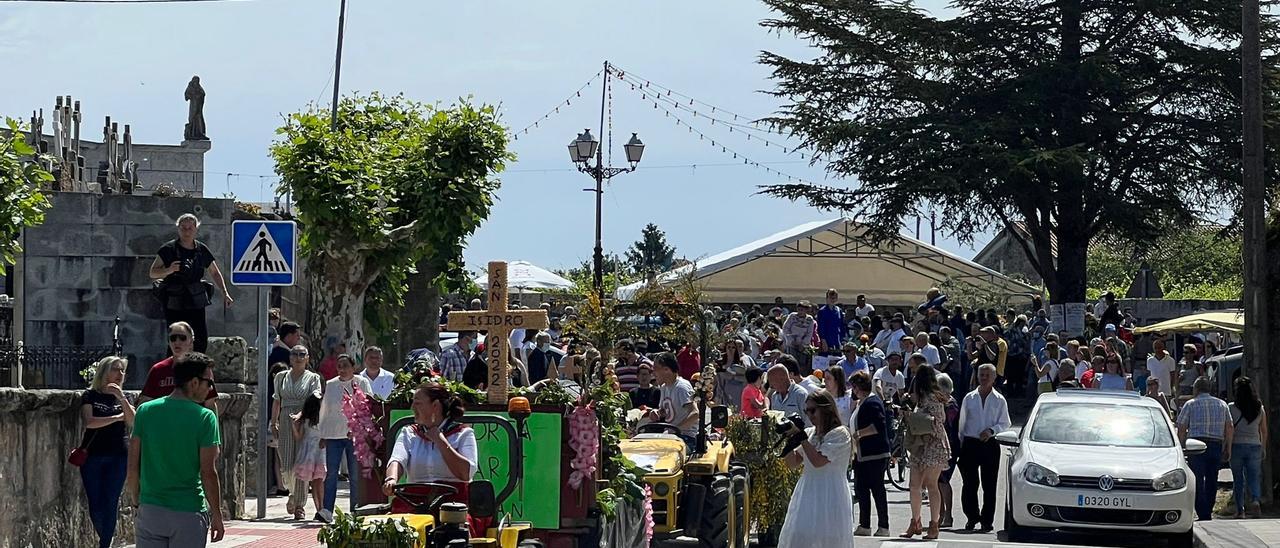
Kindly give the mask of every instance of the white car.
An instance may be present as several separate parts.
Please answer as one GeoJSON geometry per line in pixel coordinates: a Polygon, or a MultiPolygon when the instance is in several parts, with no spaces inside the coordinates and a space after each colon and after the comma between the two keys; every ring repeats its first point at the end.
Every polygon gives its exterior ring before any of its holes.
{"type": "Polygon", "coordinates": [[[1129,391],[1064,390],[1040,396],[1024,427],[999,433],[996,438],[1000,444],[1013,448],[1005,478],[1008,483],[1004,529],[1010,541],[1017,542],[1033,529],[1052,529],[1094,531],[1128,531],[1167,536],[1172,548],[1190,548],[1193,543],[1195,484],[1185,456],[1206,451],[1204,443],[1188,439],[1185,450],[1178,442],[1175,427],[1157,402],[1129,391]]]}

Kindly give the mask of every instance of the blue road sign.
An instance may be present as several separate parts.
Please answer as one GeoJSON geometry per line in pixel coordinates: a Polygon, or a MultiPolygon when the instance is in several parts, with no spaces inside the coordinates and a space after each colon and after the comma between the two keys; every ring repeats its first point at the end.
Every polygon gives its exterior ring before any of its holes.
{"type": "Polygon", "coordinates": [[[233,285],[250,286],[294,286],[297,252],[297,225],[291,221],[233,221],[231,281],[233,285]]]}

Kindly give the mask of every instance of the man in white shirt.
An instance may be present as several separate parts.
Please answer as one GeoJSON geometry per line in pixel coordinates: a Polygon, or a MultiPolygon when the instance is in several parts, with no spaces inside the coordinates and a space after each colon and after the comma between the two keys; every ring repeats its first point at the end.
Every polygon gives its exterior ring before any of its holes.
{"type": "Polygon", "coordinates": [[[679,428],[681,437],[686,443],[689,449],[693,449],[698,431],[698,406],[694,396],[694,389],[691,383],[678,375],[678,363],[675,355],[669,352],[663,352],[656,355],[654,361],[654,376],[658,379],[661,397],[658,409],[650,410],[649,418],[655,421],[669,423],[679,428]]]}
{"type": "Polygon", "coordinates": [[[857,320],[866,317],[870,317],[875,311],[875,307],[866,302],[866,298],[865,294],[859,294],[856,298],[856,305],[854,310],[857,320]]]}
{"type": "Polygon", "coordinates": [[[958,426],[961,442],[958,464],[962,477],[962,506],[967,519],[965,531],[972,531],[978,524],[982,533],[989,533],[993,528],[1000,460],[1000,447],[994,438],[996,434],[1011,427],[1007,403],[1003,395],[994,390],[997,375],[995,365],[983,364],[978,371],[979,388],[966,395],[962,403],[958,426]],[[980,509],[977,496],[979,487],[983,489],[983,501],[980,509]]]}
{"type": "Polygon", "coordinates": [[[327,473],[324,485],[324,508],[317,513],[322,520],[327,522],[331,521],[335,501],[340,464],[345,456],[349,476],[354,479],[350,484],[350,511],[354,514],[357,500],[360,471],[359,464],[356,459],[347,418],[343,412],[343,398],[354,393],[356,386],[367,395],[372,392],[369,382],[363,377],[355,375],[356,366],[352,357],[347,354],[340,354],[336,361],[338,376],[331,379],[325,384],[318,427],[326,454],[327,473]]]}
{"type": "Polygon", "coordinates": [[[808,395],[804,388],[792,381],[786,366],[779,364],[771,367],[767,370],[766,377],[767,384],[770,389],[770,410],[775,410],[781,412],[786,416],[799,415],[807,427],[812,425],[806,413],[804,413],[806,400],[808,395]]]}
{"type": "Polygon", "coordinates": [[[1161,339],[1155,339],[1153,343],[1153,352],[1146,361],[1146,367],[1150,378],[1156,378],[1159,382],[1159,390],[1168,395],[1172,395],[1172,373],[1179,369],[1173,357],[1166,352],[1165,342],[1161,339]]]}
{"type": "Polygon", "coordinates": [[[894,353],[902,353],[901,338],[907,335],[903,329],[904,320],[900,317],[896,316],[889,321],[889,327],[878,334],[873,344],[882,350],[886,355],[894,353]]]}
{"type": "Polygon", "coordinates": [[[902,355],[894,353],[888,356],[885,361],[885,367],[878,369],[873,376],[873,389],[880,395],[882,400],[888,405],[892,403],[894,395],[906,389],[906,375],[901,371],[903,360],[902,355]]]}
{"type": "Polygon", "coordinates": [[[382,368],[384,360],[384,354],[381,348],[376,346],[369,346],[365,352],[365,368],[359,375],[367,380],[373,394],[384,400],[389,397],[395,386],[395,374],[382,368]]]}
{"type": "Polygon", "coordinates": [[[916,352],[924,355],[928,364],[933,367],[938,368],[942,361],[939,350],[937,347],[929,343],[929,335],[925,333],[918,333],[915,338],[915,342],[916,352]]]}

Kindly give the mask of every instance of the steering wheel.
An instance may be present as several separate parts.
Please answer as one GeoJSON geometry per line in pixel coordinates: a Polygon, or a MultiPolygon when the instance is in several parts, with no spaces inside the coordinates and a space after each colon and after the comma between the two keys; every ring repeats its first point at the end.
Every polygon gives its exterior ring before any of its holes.
{"type": "Polygon", "coordinates": [[[456,488],[447,484],[427,482],[421,483],[406,483],[398,484],[393,487],[393,493],[395,497],[412,507],[415,513],[422,514],[434,514],[438,507],[444,499],[458,493],[456,488]]]}
{"type": "Polygon", "coordinates": [[[663,422],[652,422],[641,426],[637,429],[639,433],[666,433],[679,436],[682,432],[678,427],[672,424],[663,422]]]}

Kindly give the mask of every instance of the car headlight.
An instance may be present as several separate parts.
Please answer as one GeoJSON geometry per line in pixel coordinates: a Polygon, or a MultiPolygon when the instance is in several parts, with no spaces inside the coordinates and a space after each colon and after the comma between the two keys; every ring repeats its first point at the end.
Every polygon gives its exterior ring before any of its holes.
{"type": "Polygon", "coordinates": [[[1187,478],[1185,471],[1181,469],[1175,469],[1153,480],[1152,485],[1154,491],[1165,491],[1181,489],[1186,486],[1187,478]]]}
{"type": "Polygon", "coordinates": [[[1034,463],[1029,463],[1024,471],[1024,477],[1028,482],[1049,486],[1057,486],[1060,481],[1059,476],[1054,472],[1047,468],[1034,463]]]}

